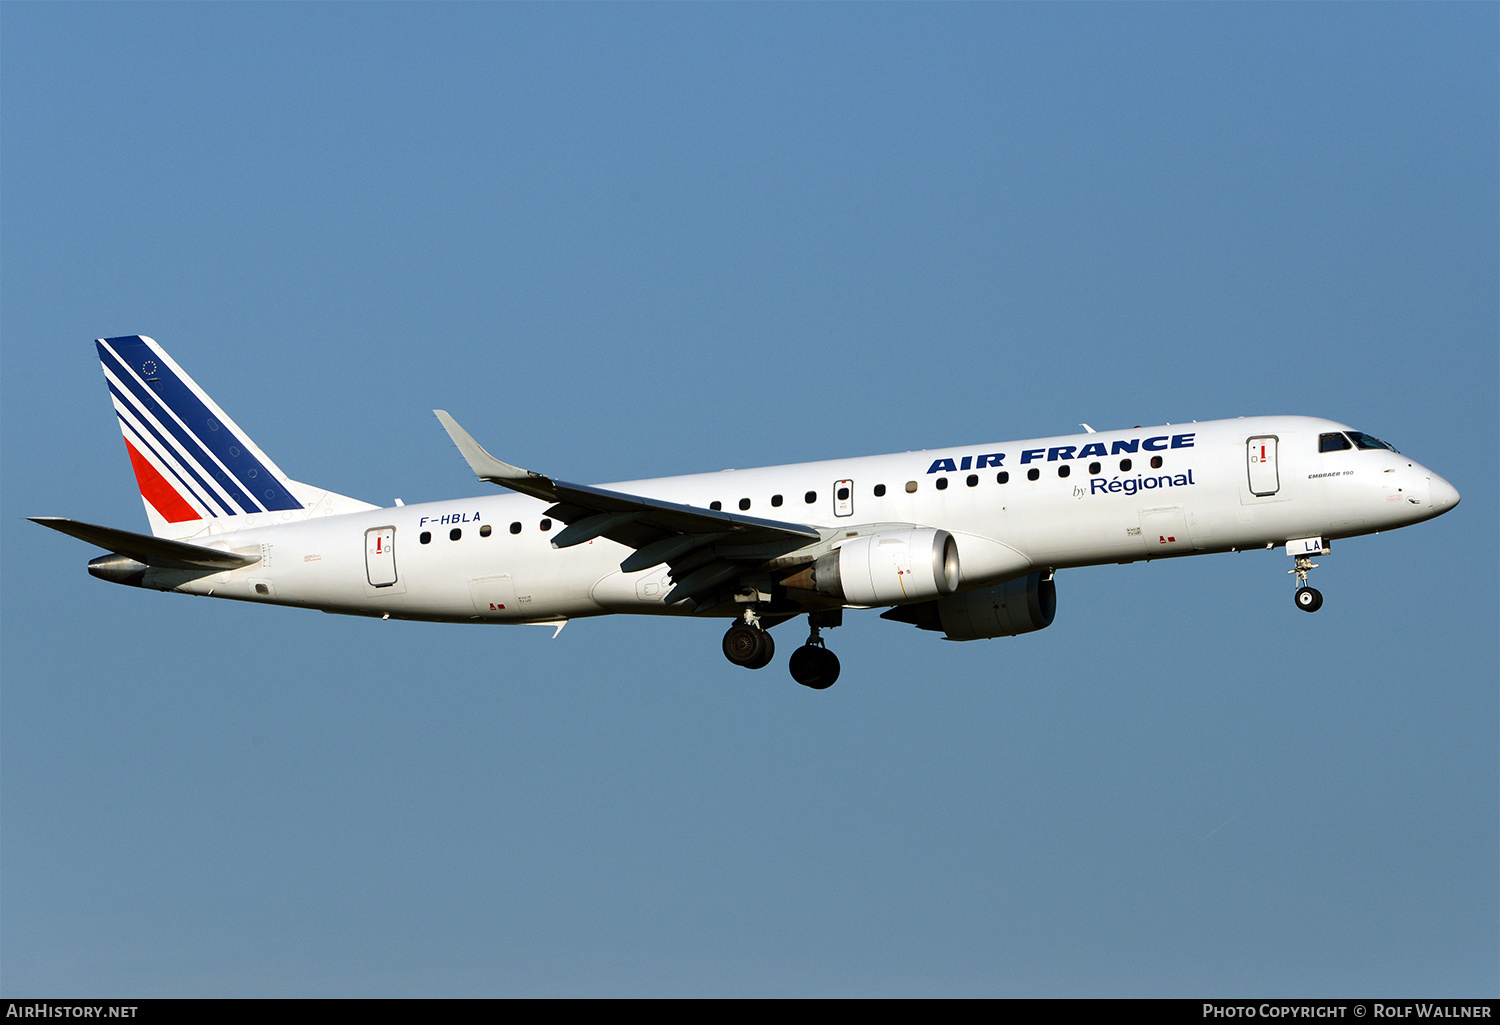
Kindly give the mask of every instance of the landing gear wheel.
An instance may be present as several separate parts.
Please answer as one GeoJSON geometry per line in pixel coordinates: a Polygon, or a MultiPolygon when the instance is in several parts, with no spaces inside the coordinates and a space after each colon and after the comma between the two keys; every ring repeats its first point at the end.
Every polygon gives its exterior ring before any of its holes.
{"type": "Polygon", "coordinates": [[[769,634],[760,628],[746,623],[737,623],[725,633],[722,646],[725,655],[732,663],[751,669],[759,669],[767,665],[774,656],[774,642],[769,634]]]}
{"type": "MultiPolygon", "coordinates": [[[[1295,542],[1302,554],[1296,555],[1294,569],[1287,571],[1295,576],[1297,587],[1294,596],[1294,602],[1299,609],[1311,613],[1321,608],[1323,601],[1322,595],[1318,590],[1307,585],[1308,573],[1318,565],[1312,562],[1310,553],[1316,549],[1327,555],[1328,545],[1319,538],[1295,542]]],[[[1292,550],[1294,542],[1287,541],[1288,549],[1292,550]]]]}
{"type": "Polygon", "coordinates": [[[774,657],[775,649],[774,639],[766,630],[756,628],[760,635],[761,649],[759,656],[753,661],[747,664],[747,668],[754,669],[761,669],[768,665],[774,657]]]}
{"type": "Polygon", "coordinates": [[[1317,589],[1307,586],[1297,588],[1293,599],[1298,608],[1309,613],[1317,611],[1323,605],[1323,597],[1317,589]]]}
{"type": "Polygon", "coordinates": [[[795,651],[789,659],[789,670],[794,680],[798,683],[813,689],[826,689],[836,682],[840,672],[840,664],[835,654],[820,646],[811,644],[806,644],[795,651]]]}

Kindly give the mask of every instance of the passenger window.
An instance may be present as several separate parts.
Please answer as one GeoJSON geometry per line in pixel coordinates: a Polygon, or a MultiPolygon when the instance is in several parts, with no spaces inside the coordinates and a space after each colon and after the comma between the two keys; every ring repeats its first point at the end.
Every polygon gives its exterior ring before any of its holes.
{"type": "Polygon", "coordinates": [[[1040,474],[1038,468],[1032,467],[1027,474],[1028,480],[1035,481],[1039,479],[1040,474]]]}
{"type": "Polygon", "coordinates": [[[918,481],[908,481],[905,486],[905,491],[908,493],[915,493],[918,489],[918,481]]]}
{"type": "Polygon", "coordinates": [[[545,518],[539,522],[539,529],[542,531],[549,531],[552,525],[552,520],[545,518]]]}
{"type": "Polygon", "coordinates": [[[456,541],[460,540],[462,533],[461,528],[453,528],[450,532],[449,536],[451,541],[456,541]]]}
{"type": "Polygon", "coordinates": [[[977,486],[979,479],[977,475],[969,475],[966,480],[967,487],[973,487],[977,486]]]}
{"type": "Polygon", "coordinates": [[[1061,479],[1070,476],[1071,468],[1069,464],[1064,463],[1058,467],[1058,475],[1061,479]]]}
{"type": "Polygon", "coordinates": [[[1092,475],[1096,475],[1100,474],[1102,468],[1100,462],[1093,462],[1089,464],[1089,473],[1092,475]]]}
{"type": "Polygon", "coordinates": [[[722,502],[718,501],[711,502],[709,507],[711,510],[718,511],[722,510],[722,502]]]}
{"type": "Polygon", "coordinates": [[[1320,435],[1319,441],[1319,453],[1326,453],[1347,450],[1353,447],[1350,441],[1342,433],[1328,433],[1320,435]]]}
{"type": "Polygon", "coordinates": [[[419,536],[419,542],[424,545],[431,543],[432,536],[430,531],[423,531],[419,536]]]}
{"type": "Polygon", "coordinates": [[[1161,456],[1153,456],[1150,462],[1151,468],[1156,469],[1160,469],[1163,464],[1163,460],[1161,456]]]}
{"type": "Polygon", "coordinates": [[[510,532],[513,534],[519,534],[522,529],[522,524],[519,522],[513,522],[510,526],[510,532]]]}
{"type": "Polygon", "coordinates": [[[836,496],[837,500],[841,502],[847,501],[850,496],[850,489],[846,487],[843,487],[838,489],[836,496]]]}
{"type": "Polygon", "coordinates": [[[948,482],[947,478],[939,477],[935,482],[936,489],[941,490],[945,490],[948,486],[948,482]]]}
{"type": "Polygon", "coordinates": [[[1129,472],[1132,468],[1133,464],[1131,459],[1125,458],[1120,461],[1119,468],[1121,472],[1129,472]]]}
{"type": "Polygon", "coordinates": [[[771,501],[771,505],[774,507],[780,507],[783,503],[783,495],[777,494],[772,496],[771,501]]]}
{"type": "Polygon", "coordinates": [[[874,487],[873,491],[874,497],[883,497],[886,492],[886,486],[883,484],[879,484],[874,487]]]}
{"type": "Polygon", "coordinates": [[[1009,480],[1009,473],[1006,471],[1001,471],[997,474],[996,481],[1000,484],[1006,484],[1009,480]]]}
{"type": "Polygon", "coordinates": [[[816,491],[807,491],[804,498],[806,504],[814,504],[817,499],[816,491]]]}
{"type": "Polygon", "coordinates": [[[738,504],[740,510],[745,511],[751,509],[751,500],[748,498],[742,498],[738,504]]]}
{"type": "Polygon", "coordinates": [[[480,527],[479,533],[481,537],[489,537],[492,533],[492,529],[491,525],[485,524],[480,527]]]}

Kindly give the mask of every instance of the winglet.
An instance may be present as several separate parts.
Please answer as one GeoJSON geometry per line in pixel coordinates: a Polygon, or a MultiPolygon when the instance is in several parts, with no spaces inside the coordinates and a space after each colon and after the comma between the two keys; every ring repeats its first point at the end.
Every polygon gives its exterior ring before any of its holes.
{"type": "Polygon", "coordinates": [[[540,477],[540,475],[504,462],[490,455],[481,445],[444,410],[434,410],[435,415],[479,479],[496,483],[540,477]]]}

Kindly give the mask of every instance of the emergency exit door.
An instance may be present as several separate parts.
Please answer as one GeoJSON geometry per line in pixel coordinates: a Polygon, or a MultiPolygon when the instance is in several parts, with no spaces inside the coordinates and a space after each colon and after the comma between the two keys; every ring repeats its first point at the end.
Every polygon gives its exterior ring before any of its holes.
{"type": "Polygon", "coordinates": [[[397,578],[394,553],[394,526],[378,527],[366,531],[366,555],[367,577],[371,585],[377,587],[391,586],[396,583],[397,578]]]}
{"type": "Polygon", "coordinates": [[[1276,494],[1279,489],[1279,479],[1277,463],[1277,436],[1260,436],[1249,438],[1247,442],[1247,460],[1249,487],[1251,493],[1258,497],[1276,494]]]}
{"type": "Polygon", "coordinates": [[[853,480],[841,480],[836,482],[833,489],[834,505],[834,515],[840,517],[845,517],[853,515],[853,480]]]}

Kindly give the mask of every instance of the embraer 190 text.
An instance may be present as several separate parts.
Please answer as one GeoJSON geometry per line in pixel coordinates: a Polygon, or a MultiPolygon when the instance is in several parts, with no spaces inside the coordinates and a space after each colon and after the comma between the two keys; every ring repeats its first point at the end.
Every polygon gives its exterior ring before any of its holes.
{"type": "Polygon", "coordinates": [[[1294,557],[1296,607],[1314,613],[1323,601],[1306,576],[1333,540],[1396,528],[1441,515],[1460,501],[1454,486],[1384,442],[1335,422],[1302,416],[1254,417],[1039,439],[589,486],[562,482],[491,457],[446,411],[435,413],[477,477],[515,493],[383,508],[291,480],[151,338],[130,336],[97,340],[97,348],[152,531],[151,536],[59,518],[34,520],[110,551],[88,563],[96,577],[138,587],[394,619],[563,626],[569,619],[613,613],[722,617],[732,620],[722,646],[731,663],[761,669],[773,659],[772,627],[805,613],[811,636],[788,660],[795,681],[820,690],[836,681],[840,665],[819,631],[840,625],[844,608],[889,607],[882,617],[963,640],[1011,636],[1044,628],[1054,620],[1056,569],[1278,546],[1294,557]]]}

